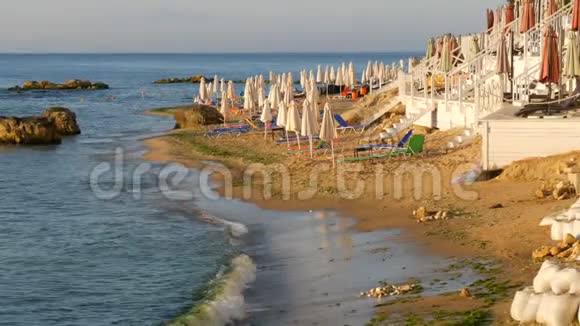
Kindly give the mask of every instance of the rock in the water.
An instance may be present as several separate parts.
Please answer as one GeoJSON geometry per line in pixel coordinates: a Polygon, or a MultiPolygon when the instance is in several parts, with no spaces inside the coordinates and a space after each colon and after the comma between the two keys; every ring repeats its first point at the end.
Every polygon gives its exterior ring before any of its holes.
{"type": "Polygon", "coordinates": [[[0,116],[0,143],[5,144],[18,144],[27,145],[50,144],[59,144],[61,141],[61,137],[55,125],[52,120],[44,117],[27,117],[23,118],[11,117],[4,117],[0,116]]]}
{"type": "Polygon", "coordinates": [[[60,107],[53,107],[46,110],[42,113],[42,117],[50,119],[54,124],[59,134],[64,136],[69,135],[76,135],[82,133],[77,123],[76,118],[76,114],[68,109],[60,107]]]}
{"type": "Polygon", "coordinates": [[[168,78],[156,80],[154,83],[157,84],[164,84],[185,83],[200,83],[202,78],[204,78],[207,82],[211,82],[214,80],[210,78],[205,78],[204,76],[200,75],[196,75],[194,76],[182,78],[168,78]]]}
{"type": "Polygon", "coordinates": [[[46,81],[25,81],[22,86],[15,86],[8,89],[11,90],[17,91],[38,90],[87,90],[108,89],[109,87],[107,84],[99,82],[93,83],[87,80],[69,80],[61,84],[53,83],[46,81]]]}
{"type": "Polygon", "coordinates": [[[181,109],[176,110],[174,114],[176,122],[175,129],[194,128],[205,125],[219,124],[219,123],[223,122],[223,117],[215,107],[205,105],[195,104],[195,105],[181,109]]]}

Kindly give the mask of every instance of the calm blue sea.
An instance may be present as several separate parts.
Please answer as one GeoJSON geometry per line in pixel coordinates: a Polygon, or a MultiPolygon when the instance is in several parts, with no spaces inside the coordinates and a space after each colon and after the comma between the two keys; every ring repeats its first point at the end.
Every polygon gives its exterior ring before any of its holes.
{"type": "MultiPolygon", "coordinates": [[[[192,84],[154,85],[153,80],[169,77],[182,77],[198,74],[236,80],[260,73],[298,71],[303,68],[315,69],[317,64],[332,64],[353,61],[360,72],[369,59],[392,63],[416,53],[346,53],[341,54],[224,54],[176,55],[0,55],[0,115],[36,115],[49,106],[63,106],[75,111],[83,134],[65,139],[61,145],[44,147],[0,147],[0,325],[160,325],[180,315],[203,299],[203,291],[219,270],[241,251],[228,237],[222,226],[204,223],[199,219],[200,211],[194,200],[171,206],[157,189],[157,165],[139,181],[143,194],[140,200],[134,199],[134,184],[125,181],[120,196],[110,200],[98,200],[91,191],[89,174],[98,163],[112,162],[116,147],[125,150],[123,173],[127,176],[143,161],[141,138],[173,128],[173,121],[166,118],[142,115],[145,109],[190,103],[198,88],[192,84]],[[60,82],[74,78],[108,83],[112,89],[103,91],[35,92],[17,94],[4,89],[29,80],[45,80],[60,82]]],[[[97,180],[103,188],[112,186],[114,175],[97,180]]]]}

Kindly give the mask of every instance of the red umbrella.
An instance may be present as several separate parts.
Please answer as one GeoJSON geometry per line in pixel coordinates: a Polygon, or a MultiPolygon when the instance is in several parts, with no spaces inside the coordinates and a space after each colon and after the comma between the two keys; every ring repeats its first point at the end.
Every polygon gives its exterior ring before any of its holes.
{"type": "Polygon", "coordinates": [[[574,0],[573,12],[572,29],[573,31],[577,31],[580,30],[580,0],[574,0]]]}
{"type": "Polygon", "coordinates": [[[488,9],[487,10],[487,27],[488,33],[491,33],[491,29],[493,28],[494,24],[494,14],[492,10],[488,9]]]}
{"type": "Polygon", "coordinates": [[[555,0],[548,0],[548,16],[551,16],[555,14],[558,10],[557,5],[555,0]]]}
{"type": "MultiPolygon", "coordinates": [[[[515,4],[511,3],[506,6],[505,17],[505,24],[508,25],[514,21],[514,5],[515,4]]],[[[506,29],[507,31],[507,28],[506,29]]]]}
{"type": "Polygon", "coordinates": [[[542,60],[541,64],[540,77],[539,81],[542,83],[559,83],[560,75],[560,63],[558,51],[558,37],[554,30],[551,26],[548,26],[544,35],[545,39],[544,42],[544,46],[542,54],[542,60]]]}
{"type": "Polygon", "coordinates": [[[520,29],[520,33],[525,33],[535,26],[535,15],[533,3],[533,0],[525,0],[523,7],[523,11],[521,19],[520,29]]]}

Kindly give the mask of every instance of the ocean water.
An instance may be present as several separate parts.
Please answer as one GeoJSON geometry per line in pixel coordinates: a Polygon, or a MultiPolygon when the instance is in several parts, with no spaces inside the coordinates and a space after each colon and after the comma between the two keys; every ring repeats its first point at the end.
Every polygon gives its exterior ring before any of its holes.
{"type": "MultiPolygon", "coordinates": [[[[197,90],[192,84],[153,85],[155,79],[200,74],[238,80],[259,73],[297,71],[303,68],[314,69],[317,64],[334,64],[353,61],[359,72],[369,59],[391,63],[415,54],[411,53],[339,54],[215,54],[191,55],[0,55],[0,115],[33,116],[50,106],[64,106],[76,112],[82,135],[66,138],[61,145],[41,147],[0,147],[0,325],[160,325],[188,313],[191,309],[204,303],[217,276],[230,276],[250,282],[254,267],[239,255],[264,252],[264,244],[257,244],[262,237],[252,237],[252,230],[262,230],[268,219],[252,220],[249,234],[232,234],[231,229],[244,231],[244,227],[226,221],[240,221],[239,212],[222,203],[220,209],[207,213],[216,205],[196,199],[174,202],[168,199],[157,183],[160,164],[153,164],[137,182],[131,175],[142,163],[142,138],[173,128],[173,121],[167,118],[143,115],[145,109],[190,103],[197,90]],[[112,89],[103,91],[31,92],[18,94],[4,90],[26,80],[47,80],[58,82],[76,78],[108,83],[112,89]],[[91,171],[101,163],[113,163],[116,148],[123,150],[121,186],[118,196],[105,200],[96,198],[93,187],[112,188],[117,183],[113,172],[91,181],[91,171]],[[244,241],[235,240],[239,235],[247,237],[244,241]]],[[[269,297],[259,290],[260,280],[269,278],[259,274],[250,300],[255,308],[253,320],[259,324],[264,305],[259,301],[269,297]]],[[[258,263],[267,263],[263,253],[258,263]]],[[[278,225],[270,229],[284,233],[278,225]]],[[[266,324],[275,317],[265,315],[266,324]]]]}

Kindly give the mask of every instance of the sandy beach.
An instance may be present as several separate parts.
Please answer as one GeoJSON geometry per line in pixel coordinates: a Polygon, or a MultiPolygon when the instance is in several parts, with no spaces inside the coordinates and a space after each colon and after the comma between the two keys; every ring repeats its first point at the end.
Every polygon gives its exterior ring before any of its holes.
{"type": "MultiPolygon", "coordinates": [[[[317,167],[317,163],[329,163],[327,158],[311,159],[307,154],[287,155],[285,144],[277,145],[259,133],[233,137],[203,138],[203,130],[174,130],[162,137],[147,140],[148,152],[145,159],[161,162],[177,162],[193,168],[204,168],[209,161],[222,163],[233,172],[233,197],[269,210],[305,212],[311,211],[332,210],[340,216],[356,218],[352,229],[363,233],[381,230],[398,229],[404,230],[396,239],[416,245],[422,254],[456,259],[456,264],[449,263],[446,274],[451,276],[457,268],[468,268],[477,274],[476,281],[465,286],[473,296],[467,298],[460,296],[461,286],[444,286],[444,294],[415,296],[407,299],[393,298],[388,305],[377,303],[373,322],[395,324],[413,321],[463,322],[493,319],[494,324],[510,323],[509,309],[513,293],[524,284],[530,284],[539,266],[531,257],[532,250],[546,243],[548,230],[538,227],[539,220],[550,213],[569,207],[573,199],[557,201],[550,197],[538,200],[533,193],[543,184],[554,184],[555,180],[562,179],[561,168],[564,162],[580,157],[580,152],[541,160],[541,164],[532,159],[512,164],[497,179],[459,186],[452,183],[452,178],[470,169],[479,158],[479,140],[457,149],[423,157],[359,163],[349,166],[342,164],[318,178],[318,191],[304,199],[310,175],[317,167]],[[265,199],[262,190],[264,178],[254,177],[251,196],[244,192],[240,183],[244,168],[253,163],[269,164],[284,163],[291,176],[289,197],[282,189],[281,178],[272,177],[272,194],[265,199]],[[420,200],[413,198],[413,177],[403,176],[402,198],[396,199],[395,192],[400,191],[392,180],[403,165],[416,169],[436,167],[442,180],[439,196],[431,190],[436,178],[431,175],[421,176],[426,189],[420,200]],[[411,213],[420,206],[433,210],[445,210],[454,216],[448,220],[418,223],[411,213]],[[347,189],[361,183],[365,186],[353,200],[337,190],[337,181],[344,178],[347,189]],[[384,190],[379,199],[376,193],[376,167],[383,169],[384,190]],[[352,169],[345,172],[340,169],[352,169]]],[[[452,130],[447,132],[431,131],[427,134],[426,147],[435,151],[459,133],[452,130]]],[[[363,136],[348,134],[341,135],[339,155],[350,155],[348,147],[363,136]]],[[[432,281],[422,285],[427,290],[435,285],[432,281]]],[[[216,174],[216,182],[223,182],[223,178],[216,174]]],[[[371,271],[359,270],[362,277],[371,271]]],[[[220,194],[227,195],[223,187],[220,194]]]]}

